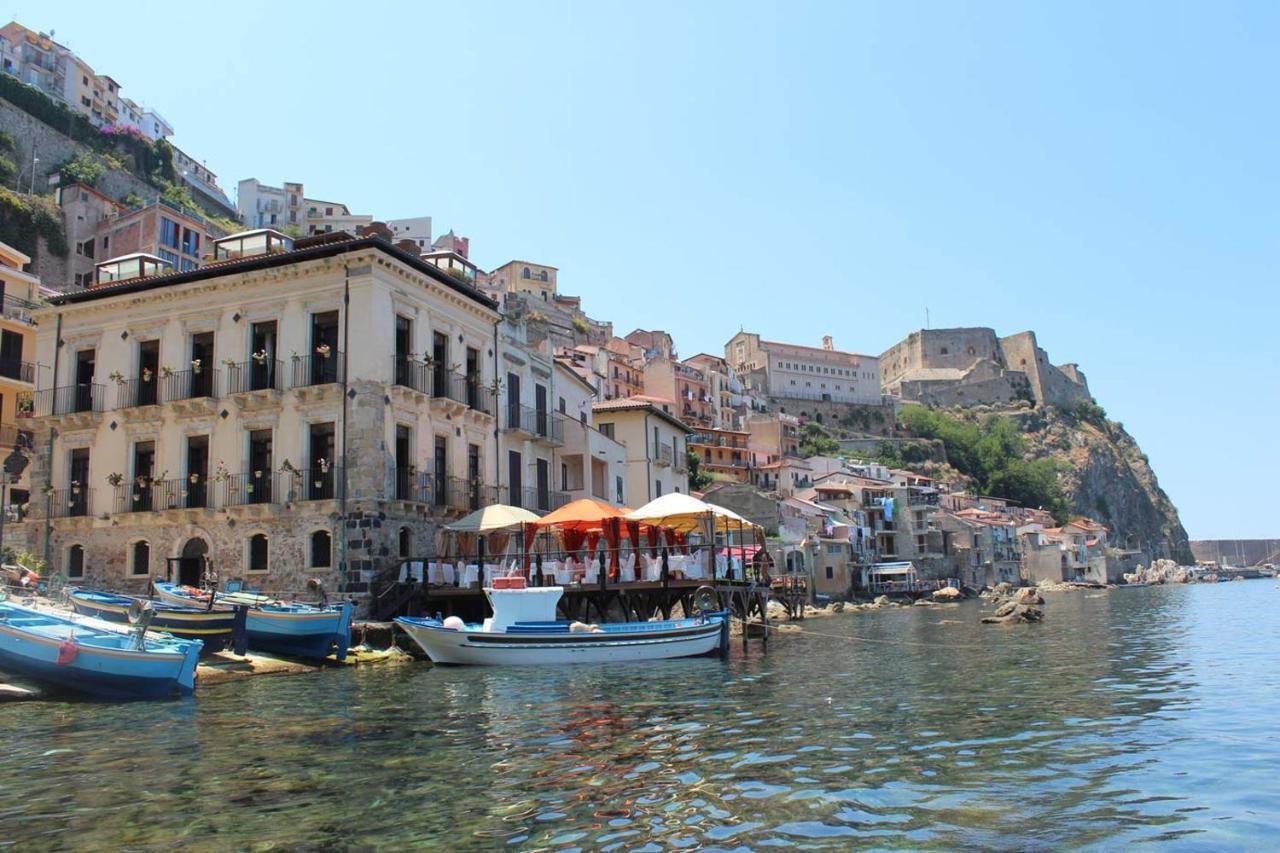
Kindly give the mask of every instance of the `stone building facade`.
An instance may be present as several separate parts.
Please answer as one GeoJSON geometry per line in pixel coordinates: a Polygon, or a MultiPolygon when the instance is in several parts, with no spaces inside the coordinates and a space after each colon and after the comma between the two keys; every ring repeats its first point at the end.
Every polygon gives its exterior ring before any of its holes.
{"type": "Polygon", "coordinates": [[[1030,402],[1068,407],[1078,402],[1092,400],[1084,375],[1075,364],[1053,365],[1045,351],[1039,347],[1034,331],[1027,331],[1000,338],[990,328],[918,329],[879,357],[885,393],[904,400],[942,406],[1004,403],[1024,399],[1030,402]]]}
{"type": "Polygon", "coordinates": [[[31,538],[54,570],[78,581],[141,592],[153,578],[198,581],[199,558],[207,556],[221,580],[238,579],[263,590],[296,594],[314,577],[331,589],[360,597],[378,572],[395,567],[402,556],[430,554],[437,524],[499,499],[494,389],[497,314],[493,300],[380,238],[318,237],[292,244],[276,233],[273,251],[229,257],[222,250],[243,234],[216,243],[216,262],[196,271],[114,282],[58,297],[38,315],[37,360],[53,366],[53,379],[34,393],[31,538]]]}

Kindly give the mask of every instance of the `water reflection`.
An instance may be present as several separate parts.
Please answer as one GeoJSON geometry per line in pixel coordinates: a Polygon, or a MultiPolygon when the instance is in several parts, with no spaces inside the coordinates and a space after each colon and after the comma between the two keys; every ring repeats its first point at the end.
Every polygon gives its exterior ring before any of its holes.
{"type": "Polygon", "coordinates": [[[607,849],[810,847],[988,847],[1012,849],[1193,838],[1206,846],[1259,845],[1276,822],[1272,774],[1280,750],[1264,719],[1275,707],[1277,679],[1265,658],[1280,632],[1257,583],[1053,596],[1042,626],[978,626],[978,607],[917,608],[808,621],[808,633],[778,638],[768,654],[661,666],[573,667],[541,671],[391,667],[250,680],[205,691],[193,702],[120,706],[43,704],[0,708],[9,741],[0,786],[24,794],[0,804],[0,839],[24,845],[132,848],[448,844],[453,848],[540,847],[607,849]],[[1243,615],[1255,629],[1247,640],[1234,628],[1243,615]]]}

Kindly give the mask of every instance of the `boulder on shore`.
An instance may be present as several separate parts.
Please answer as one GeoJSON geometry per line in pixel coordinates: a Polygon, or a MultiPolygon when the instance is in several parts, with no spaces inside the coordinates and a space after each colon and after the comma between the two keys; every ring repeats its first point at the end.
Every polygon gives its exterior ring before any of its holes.
{"type": "Polygon", "coordinates": [[[1035,587],[1024,587],[1019,589],[1012,599],[1016,603],[1024,605],[1043,605],[1045,602],[1035,587]]]}
{"type": "Polygon", "coordinates": [[[992,616],[985,617],[980,621],[985,624],[1004,624],[1040,622],[1043,618],[1043,611],[1037,607],[1019,604],[1014,601],[1009,601],[996,610],[992,616]]]}
{"type": "Polygon", "coordinates": [[[950,586],[937,590],[932,593],[932,600],[939,602],[953,602],[961,600],[964,596],[962,592],[954,587],[950,586]]]}
{"type": "Polygon", "coordinates": [[[874,599],[873,604],[878,607],[890,606],[893,602],[887,595],[881,595],[874,599]]]}

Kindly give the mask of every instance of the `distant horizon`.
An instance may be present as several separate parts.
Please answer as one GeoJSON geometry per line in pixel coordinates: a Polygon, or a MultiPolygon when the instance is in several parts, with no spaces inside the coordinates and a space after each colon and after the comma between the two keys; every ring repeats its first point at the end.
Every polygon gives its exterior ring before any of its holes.
{"type": "Polygon", "coordinates": [[[472,258],[485,269],[519,257],[559,267],[559,287],[623,336],[633,328],[663,328],[683,353],[718,352],[739,327],[774,339],[816,345],[829,333],[842,350],[879,355],[914,329],[984,326],[1002,335],[1032,330],[1055,364],[1077,363],[1098,402],[1136,438],[1192,539],[1268,539],[1278,533],[1269,485],[1280,472],[1280,383],[1273,368],[1279,165],[1272,149],[1280,127],[1269,83],[1280,77],[1280,7],[1247,1],[1224,8],[1154,4],[927,7],[864,3],[647,5],[642,7],[481,3],[331,17],[308,7],[227,3],[213,17],[183,6],[164,10],[164,38],[138,39],[139,14],[86,3],[19,0],[11,17],[55,37],[175,127],[174,143],[213,170],[230,198],[240,178],[302,181],[310,192],[381,220],[431,215],[434,237],[451,230],[472,239],[472,258]],[[1241,468],[1253,475],[1223,490],[1221,472],[1241,468]]]}

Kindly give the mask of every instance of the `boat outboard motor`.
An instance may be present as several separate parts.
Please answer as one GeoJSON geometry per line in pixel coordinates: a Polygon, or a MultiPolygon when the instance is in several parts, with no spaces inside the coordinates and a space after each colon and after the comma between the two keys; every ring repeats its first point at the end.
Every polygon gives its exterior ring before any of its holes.
{"type": "Polygon", "coordinates": [[[134,649],[139,650],[144,649],[145,635],[154,616],[154,608],[150,602],[134,599],[130,605],[128,612],[129,623],[132,627],[131,635],[131,644],[134,649]]]}
{"type": "Polygon", "coordinates": [[[320,599],[320,606],[323,610],[328,607],[328,603],[327,594],[321,581],[316,578],[310,578],[307,582],[307,586],[309,590],[318,592],[320,599]]]}
{"type": "Polygon", "coordinates": [[[703,614],[717,612],[721,610],[721,605],[719,595],[713,587],[704,585],[699,587],[695,592],[693,596],[693,606],[695,611],[703,614]]]}

